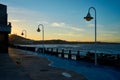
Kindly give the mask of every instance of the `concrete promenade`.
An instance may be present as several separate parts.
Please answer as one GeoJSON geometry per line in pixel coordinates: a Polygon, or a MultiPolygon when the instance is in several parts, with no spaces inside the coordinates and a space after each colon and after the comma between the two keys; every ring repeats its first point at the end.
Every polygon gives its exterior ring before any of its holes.
{"type": "Polygon", "coordinates": [[[21,70],[21,69],[17,67],[15,63],[11,60],[8,54],[0,54],[0,80],[31,80],[25,73],[25,72],[21,70]]]}
{"type": "Polygon", "coordinates": [[[39,57],[35,55],[27,54],[25,53],[27,52],[24,52],[18,49],[9,48],[9,54],[0,54],[0,80],[87,80],[84,76],[78,73],[64,69],[57,68],[49,66],[47,65],[51,62],[49,61],[45,58],[39,57]]]}

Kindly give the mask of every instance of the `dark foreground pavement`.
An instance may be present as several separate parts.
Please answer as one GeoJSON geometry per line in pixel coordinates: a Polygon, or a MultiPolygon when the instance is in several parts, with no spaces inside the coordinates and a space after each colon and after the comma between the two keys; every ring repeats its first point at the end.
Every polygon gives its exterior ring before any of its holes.
{"type": "Polygon", "coordinates": [[[0,54],[0,80],[29,80],[31,79],[27,76],[29,75],[26,75],[24,71],[21,70],[23,69],[18,68],[15,63],[11,60],[8,54],[0,54]]]}
{"type": "Polygon", "coordinates": [[[44,58],[37,56],[31,54],[31,55],[26,53],[26,52],[23,51],[18,49],[9,48],[9,54],[0,54],[0,80],[87,80],[84,76],[75,72],[64,69],[57,68],[49,66],[47,65],[51,62],[49,61],[45,58],[44,58]]]}

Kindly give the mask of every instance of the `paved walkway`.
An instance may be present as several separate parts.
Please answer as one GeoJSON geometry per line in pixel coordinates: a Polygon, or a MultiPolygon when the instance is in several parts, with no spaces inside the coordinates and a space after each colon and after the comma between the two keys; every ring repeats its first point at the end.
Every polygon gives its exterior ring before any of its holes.
{"type": "Polygon", "coordinates": [[[34,55],[32,55],[37,53],[26,51],[21,50],[17,49],[14,49],[10,48],[9,51],[9,55],[7,54],[0,54],[0,80],[86,80],[85,76],[89,80],[120,80],[120,71],[118,71],[115,69],[109,67],[99,66],[93,66],[93,65],[82,62],[80,62],[64,59],[52,56],[44,55],[40,54],[34,55]],[[56,67],[52,67],[47,65],[51,63],[52,66],[56,66],[56,67]],[[47,57],[50,60],[49,62],[47,59],[47,57]],[[59,68],[55,68],[57,67],[61,67],[59,68]],[[52,62],[52,63],[50,62],[51,60],[52,62]],[[70,70],[65,70],[68,69],[70,70]],[[12,61],[11,59],[12,57],[12,61]],[[63,68],[65,69],[62,69],[63,68]],[[79,73],[76,73],[77,72],[79,73]]]}
{"type": "Polygon", "coordinates": [[[20,70],[22,69],[16,68],[18,67],[14,64],[16,63],[13,63],[13,62],[10,58],[8,54],[0,54],[0,80],[32,80],[28,77],[29,76],[25,74],[24,71],[20,70]]]}
{"type": "MultiPolygon", "coordinates": [[[[48,61],[48,59],[47,58],[40,57],[41,56],[33,55],[33,54],[29,54],[29,52],[28,51],[19,50],[19,49],[13,49],[13,48],[11,48],[9,49],[9,56],[6,57],[8,59],[9,57],[10,56],[14,62],[13,64],[12,61],[10,59],[8,61],[11,61],[11,63],[12,65],[6,64],[7,67],[7,70],[8,70],[7,72],[4,73],[7,73],[8,75],[7,75],[10,79],[2,79],[0,78],[0,80],[28,80],[28,79],[32,79],[32,80],[88,80],[84,76],[80,74],[70,70],[62,69],[61,68],[56,68],[56,67],[48,66],[48,64],[50,64],[52,62],[48,61]],[[12,66],[12,69],[8,67],[12,66]],[[8,74],[9,72],[8,71],[10,71],[10,74],[8,74]],[[15,63],[17,63],[15,67],[15,63]],[[10,77],[10,75],[13,77],[10,77]],[[19,77],[22,79],[19,79],[19,77]],[[13,73],[12,75],[11,73],[13,73]],[[23,75],[22,73],[24,73],[23,75]],[[16,78],[14,79],[14,77],[16,78]],[[13,78],[13,79],[10,78],[13,78]],[[17,75],[15,76],[15,75],[17,75]],[[8,65],[9,65],[9,66],[8,65]]],[[[3,68],[3,71],[2,72],[4,72],[4,69],[6,69],[6,68],[3,68]]],[[[2,77],[5,78],[5,76],[2,77]]],[[[6,63],[8,63],[7,61],[6,63]]]]}

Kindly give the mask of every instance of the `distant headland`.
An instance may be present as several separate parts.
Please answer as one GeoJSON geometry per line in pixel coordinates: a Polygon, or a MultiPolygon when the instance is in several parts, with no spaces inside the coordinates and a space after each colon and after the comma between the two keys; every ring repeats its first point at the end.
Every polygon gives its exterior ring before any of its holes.
{"type": "MultiPolygon", "coordinates": [[[[37,40],[27,39],[23,37],[19,36],[15,34],[11,34],[10,36],[9,34],[9,43],[12,44],[42,44],[42,40],[37,40]]],[[[92,44],[95,42],[85,42],[73,41],[69,41],[58,39],[55,39],[51,40],[44,40],[44,43],[47,44],[92,44]]],[[[120,44],[120,43],[116,42],[98,42],[96,43],[105,44],[120,44]]]]}

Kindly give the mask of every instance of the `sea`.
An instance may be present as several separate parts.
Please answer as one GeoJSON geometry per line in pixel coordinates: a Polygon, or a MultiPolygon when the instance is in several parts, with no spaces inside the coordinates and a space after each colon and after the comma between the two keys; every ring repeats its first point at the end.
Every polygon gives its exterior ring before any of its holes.
{"type": "Polygon", "coordinates": [[[88,43],[82,44],[84,43],[80,44],[44,44],[30,45],[20,45],[22,46],[26,46],[40,48],[44,47],[45,48],[54,48],[54,49],[58,48],[58,50],[62,50],[63,49],[67,50],[71,50],[73,54],[77,54],[78,49],[79,50],[81,55],[84,55],[88,52],[105,53],[106,54],[120,54],[120,43],[113,43],[115,44],[111,43],[97,43],[96,45],[91,43],[86,44],[88,43]]]}

